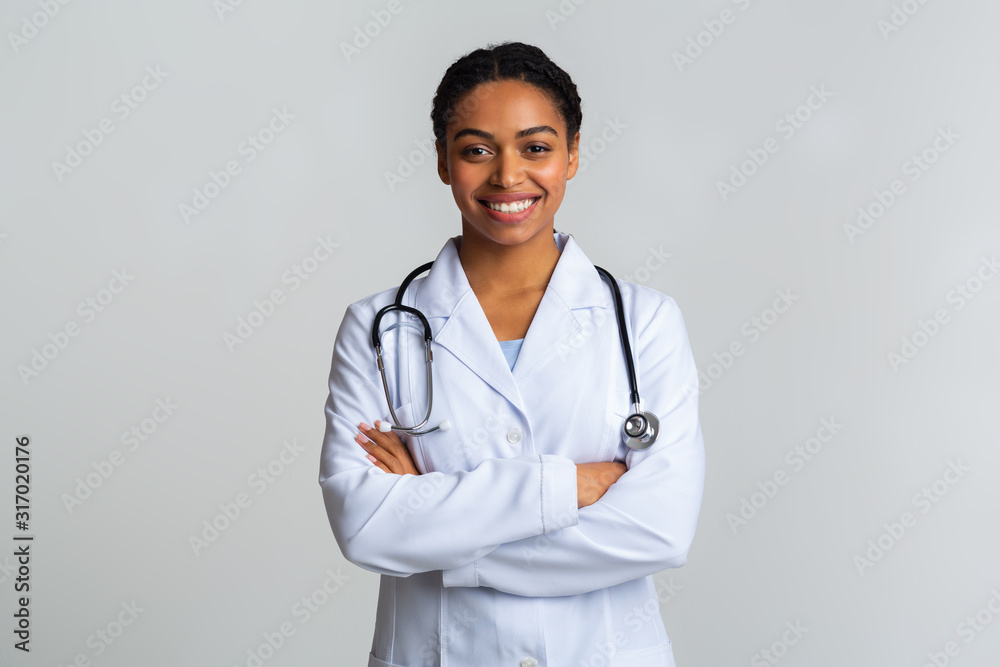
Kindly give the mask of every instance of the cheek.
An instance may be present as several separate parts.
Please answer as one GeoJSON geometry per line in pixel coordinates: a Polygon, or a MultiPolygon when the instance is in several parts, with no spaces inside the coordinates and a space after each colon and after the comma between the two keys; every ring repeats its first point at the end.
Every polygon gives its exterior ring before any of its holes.
{"type": "Polygon", "coordinates": [[[457,200],[468,200],[468,195],[476,189],[481,181],[475,171],[464,167],[460,168],[453,168],[451,172],[452,190],[457,200]]]}
{"type": "Polygon", "coordinates": [[[470,193],[474,190],[467,181],[460,176],[453,173],[451,188],[454,199],[456,203],[460,208],[469,206],[470,197],[470,193]]]}
{"type": "Polygon", "coordinates": [[[538,171],[534,176],[537,182],[544,185],[551,195],[560,194],[564,192],[567,179],[567,165],[563,164],[550,164],[543,170],[538,171]]]}
{"type": "Polygon", "coordinates": [[[555,178],[550,178],[546,181],[541,181],[544,183],[550,202],[561,202],[565,192],[565,180],[561,178],[557,177],[555,178]]]}

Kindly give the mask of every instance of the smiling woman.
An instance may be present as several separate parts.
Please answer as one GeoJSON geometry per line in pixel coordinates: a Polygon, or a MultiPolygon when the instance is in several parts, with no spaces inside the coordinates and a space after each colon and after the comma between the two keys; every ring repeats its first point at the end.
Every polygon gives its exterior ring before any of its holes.
{"type": "MultiPolygon", "coordinates": [[[[445,139],[438,137],[438,171],[442,181],[450,186],[462,216],[462,239],[459,255],[467,277],[499,341],[524,338],[560,255],[553,237],[554,216],[562,201],[567,180],[577,173],[580,112],[576,113],[568,127],[552,100],[552,95],[520,79],[478,83],[485,101],[463,118],[451,119],[444,128],[445,139]]],[[[446,95],[447,76],[437,97],[446,95]]]]}
{"type": "Polygon", "coordinates": [[[473,51],[450,65],[434,97],[432,113],[440,179],[450,187],[461,217],[461,235],[448,239],[426,277],[415,279],[397,298],[412,316],[426,318],[428,355],[403,343],[387,362],[373,356],[371,344],[391,329],[394,340],[411,324],[407,319],[371,332],[372,323],[395,298],[395,287],[349,305],[334,345],[319,481],[336,541],[348,561],[382,575],[369,667],[452,665],[605,665],[659,667],[674,666],[672,647],[661,618],[652,574],[685,564],[698,520],[704,481],[704,449],[698,417],[697,376],[683,319],[674,300],[652,289],[610,277],[623,300],[616,329],[613,293],[571,235],[554,231],[554,218],[579,164],[581,100],[570,77],[535,46],[512,42],[473,51]],[[650,413],[661,416],[656,438],[643,448],[631,448],[622,434],[622,419],[630,413],[630,384],[619,331],[627,338],[650,413]],[[451,427],[418,432],[386,423],[385,400],[406,423],[447,421],[451,427]],[[395,398],[381,382],[380,371],[392,374],[395,398]],[[434,398],[424,376],[433,358],[434,398]]]}

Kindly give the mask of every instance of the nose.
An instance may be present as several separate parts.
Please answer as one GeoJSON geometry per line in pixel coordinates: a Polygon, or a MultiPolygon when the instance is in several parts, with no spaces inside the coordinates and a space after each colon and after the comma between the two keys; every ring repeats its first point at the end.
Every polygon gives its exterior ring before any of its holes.
{"type": "Polygon", "coordinates": [[[490,178],[490,184],[499,187],[506,189],[512,188],[523,180],[523,170],[521,160],[515,155],[502,150],[493,161],[494,168],[490,178]]]}

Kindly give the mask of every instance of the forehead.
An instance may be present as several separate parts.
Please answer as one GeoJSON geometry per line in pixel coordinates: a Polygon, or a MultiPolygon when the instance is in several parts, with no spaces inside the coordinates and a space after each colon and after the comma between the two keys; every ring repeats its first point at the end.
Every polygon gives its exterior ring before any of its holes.
{"type": "Polygon", "coordinates": [[[557,110],[545,92],[526,82],[506,80],[481,84],[461,98],[456,105],[452,119],[448,126],[450,136],[462,129],[469,128],[485,130],[497,135],[512,135],[522,129],[542,125],[550,125],[563,135],[565,131],[565,126],[557,110]]]}

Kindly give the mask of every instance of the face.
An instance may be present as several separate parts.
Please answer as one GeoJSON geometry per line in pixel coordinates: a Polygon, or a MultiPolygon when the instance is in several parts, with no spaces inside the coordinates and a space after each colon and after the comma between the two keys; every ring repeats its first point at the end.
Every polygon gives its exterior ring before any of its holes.
{"type": "Polygon", "coordinates": [[[556,109],[539,89],[520,81],[502,81],[482,84],[458,102],[460,111],[446,129],[447,147],[438,146],[438,170],[442,181],[450,186],[463,219],[463,236],[474,234],[498,244],[514,245],[526,242],[546,230],[551,238],[555,214],[563,199],[566,183],[577,172],[579,131],[567,147],[565,124],[556,109]],[[535,200],[526,211],[491,211],[484,200],[509,198],[512,194],[515,200],[535,200]],[[462,104],[471,97],[478,99],[478,104],[462,104]]]}

